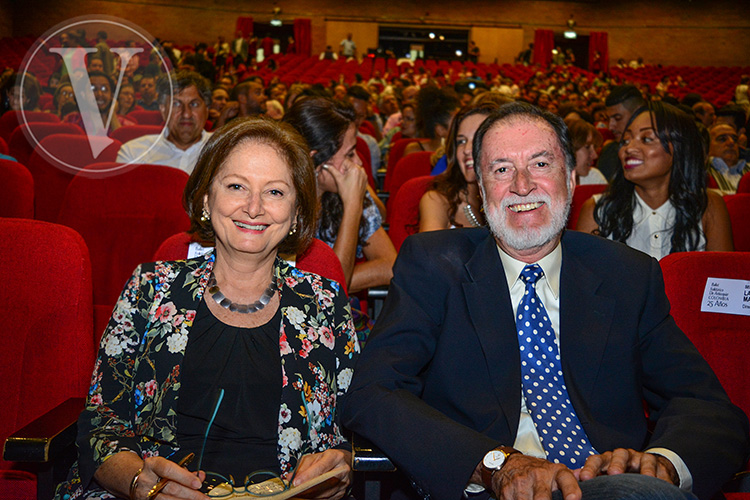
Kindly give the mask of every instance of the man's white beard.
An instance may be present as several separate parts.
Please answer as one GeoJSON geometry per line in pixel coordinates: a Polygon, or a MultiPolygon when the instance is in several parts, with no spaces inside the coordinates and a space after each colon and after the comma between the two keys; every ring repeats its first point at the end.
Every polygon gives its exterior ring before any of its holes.
{"type": "Polygon", "coordinates": [[[483,188],[484,209],[490,229],[495,237],[509,247],[518,251],[522,251],[540,247],[544,245],[560,235],[566,226],[572,199],[572,192],[568,192],[567,199],[563,207],[560,203],[553,204],[549,196],[540,194],[526,197],[510,196],[504,199],[500,205],[489,205],[483,188]],[[551,216],[550,222],[542,227],[526,227],[518,229],[511,227],[508,221],[509,216],[507,206],[517,204],[534,203],[541,202],[546,204],[551,216]]]}

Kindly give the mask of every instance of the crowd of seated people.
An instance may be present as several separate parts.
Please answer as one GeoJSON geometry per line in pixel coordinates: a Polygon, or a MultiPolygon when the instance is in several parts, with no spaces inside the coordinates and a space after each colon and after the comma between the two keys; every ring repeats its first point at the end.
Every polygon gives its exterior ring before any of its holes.
{"type": "MultiPolygon", "coordinates": [[[[432,152],[433,179],[419,204],[418,232],[487,226],[482,188],[476,174],[473,141],[484,120],[507,102],[522,101],[563,118],[574,158],[575,184],[607,184],[605,192],[587,201],[577,229],[626,244],[659,259],[675,251],[733,251],[730,221],[722,196],[736,191],[741,177],[750,171],[746,132],[748,117],[742,102],[720,106],[694,94],[673,92],[683,78],[665,76],[655,88],[645,83],[582,71],[569,65],[533,69],[524,80],[497,73],[485,75],[471,67],[445,71],[410,67],[392,74],[359,75],[351,82],[341,78],[325,83],[286,83],[279,70],[261,75],[246,48],[234,53],[234,45],[220,41],[213,56],[204,43],[182,52],[166,42],[142,62],[134,56],[120,75],[121,58],[108,52],[105,34],[99,33],[96,53],[87,58],[87,69],[97,109],[107,132],[138,123],[135,112],[159,112],[165,129],[124,143],[117,161],[166,165],[191,173],[188,190],[193,189],[189,205],[193,233],[209,234],[215,249],[192,269],[177,269],[213,277],[199,286],[207,294],[198,313],[205,329],[269,329],[299,329],[300,323],[278,312],[294,308],[292,297],[326,309],[336,327],[336,360],[328,369],[347,375],[358,353],[351,314],[358,303],[345,304],[336,285],[325,282],[316,297],[292,289],[312,277],[298,275],[276,259],[277,250],[315,236],[331,247],[341,263],[349,293],[390,284],[397,253],[383,225],[387,212],[362,165],[356,146],[358,138],[365,141],[373,177],[381,176],[398,139],[416,139],[399,153],[432,152]],[[238,190],[270,197],[270,226],[278,226],[270,245],[247,262],[242,257],[247,242],[233,232],[256,230],[254,225],[236,219],[238,190]],[[269,307],[258,322],[219,309],[218,278],[222,287],[249,301],[262,291],[270,297],[269,307]],[[248,291],[229,277],[231,265],[239,265],[254,277],[248,291]],[[272,175],[255,173],[262,166],[259,157],[273,163],[272,175]],[[159,54],[175,68],[168,74],[158,65],[159,54]],[[252,165],[240,162],[238,150],[254,158],[252,165]],[[274,293],[285,286],[289,298],[274,293]],[[470,80],[475,86],[453,85],[470,80]]],[[[90,396],[83,422],[90,422],[79,471],[70,480],[97,480],[93,485],[115,493],[145,496],[161,476],[190,489],[193,479],[165,459],[141,460],[124,452],[108,463],[91,457],[112,438],[94,424],[108,393],[90,396]]],[[[4,73],[1,81],[2,111],[44,111],[85,129],[74,86],[62,65],[45,87],[31,74],[4,73]],[[45,93],[52,97],[45,108],[40,104],[45,93]]],[[[265,427],[256,429],[264,441],[264,460],[257,468],[270,466],[291,483],[300,482],[285,475],[301,457],[284,460],[267,451],[285,438],[277,433],[272,394],[265,398],[265,427]]],[[[328,441],[313,449],[329,460],[319,469],[337,471],[339,483],[324,495],[337,496],[350,484],[350,469],[340,466],[349,459],[336,423],[329,431],[328,441]]],[[[136,307],[135,291],[148,280],[135,274],[117,307],[136,307]]],[[[311,449],[315,429],[304,419],[292,423],[303,431],[302,444],[311,449]]],[[[202,430],[195,424],[178,430],[190,429],[191,449],[202,454],[198,443],[202,430]]],[[[285,382],[273,390],[291,398],[297,395],[285,382]]],[[[101,352],[99,357],[127,363],[127,356],[101,352]]],[[[115,318],[104,336],[117,336],[115,318]]],[[[182,352],[189,361],[199,360],[197,351],[182,352]]],[[[208,413],[213,409],[210,397],[200,407],[208,413]]],[[[179,413],[179,423],[190,421],[191,415],[179,413]]],[[[200,366],[196,364],[191,379],[195,383],[200,366]]],[[[313,340],[316,349],[328,339],[313,340]]],[[[69,32],[60,43],[71,44],[69,32]]],[[[187,394],[200,387],[187,385],[187,394]]]]}

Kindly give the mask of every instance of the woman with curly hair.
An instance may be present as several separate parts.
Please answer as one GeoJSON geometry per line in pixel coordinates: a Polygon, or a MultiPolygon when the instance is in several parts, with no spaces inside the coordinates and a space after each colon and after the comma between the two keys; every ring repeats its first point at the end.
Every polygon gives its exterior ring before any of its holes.
{"type": "Polygon", "coordinates": [[[419,231],[421,232],[459,227],[476,227],[484,224],[484,217],[480,210],[482,203],[475,173],[472,147],[474,134],[486,117],[498,108],[498,104],[491,102],[464,107],[455,117],[449,131],[446,146],[447,170],[436,177],[430,190],[423,195],[419,207],[419,231]]]}
{"type": "Polygon", "coordinates": [[[699,131],[691,117],[671,105],[659,102],[653,102],[636,110],[627,125],[620,144],[619,155],[622,167],[615,175],[609,188],[603,195],[592,198],[585,203],[576,229],[619,241],[659,259],[671,253],[687,251],[733,251],[731,227],[726,207],[720,195],[706,189],[705,156],[699,131]]]}

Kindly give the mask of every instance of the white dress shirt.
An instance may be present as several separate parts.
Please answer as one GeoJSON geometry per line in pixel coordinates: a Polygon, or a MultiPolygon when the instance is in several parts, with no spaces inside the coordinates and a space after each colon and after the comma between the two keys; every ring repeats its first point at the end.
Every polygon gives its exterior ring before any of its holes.
{"type": "Polygon", "coordinates": [[[118,153],[117,162],[126,163],[156,164],[174,167],[191,174],[196,164],[200,152],[205,144],[212,134],[203,130],[200,139],[186,150],[181,149],[167,139],[169,130],[165,128],[161,134],[147,135],[134,139],[122,145],[118,153]]]}

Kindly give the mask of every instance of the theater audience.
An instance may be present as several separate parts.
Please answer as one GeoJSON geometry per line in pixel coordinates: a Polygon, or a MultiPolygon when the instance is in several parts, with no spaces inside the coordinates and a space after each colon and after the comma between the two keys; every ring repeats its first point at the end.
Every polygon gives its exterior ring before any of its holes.
{"type": "Polygon", "coordinates": [[[208,116],[208,108],[211,103],[211,89],[208,81],[197,73],[182,70],[174,73],[170,78],[159,79],[159,109],[166,123],[164,131],[160,134],[143,136],[132,140],[122,145],[116,160],[123,163],[136,162],[171,166],[192,173],[199,154],[211,134],[204,130],[208,116]],[[168,101],[172,94],[172,102],[168,101]]]}
{"type": "Polygon", "coordinates": [[[731,228],[727,209],[720,195],[706,189],[706,178],[703,168],[705,156],[698,129],[692,117],[668,104],[653,101],[648,107],[644,106],[635,111],[624,128],[619,155],[623,168],[616,173],[607,191],[587,201],[582,208],[577,229],[619,241],[659,259],[671,253],[689,251],[733,251],[731,228]]]}
{"type": "Polygon", "coordinates": [[[295,485],[337,468],[340,472],[313,492],[316,498],[340,498],[351,483],[351,449],[340,431],[336,401],[347,390],[359,349],[347,300],[338,283],[298,270],[278,257],[278,252],[299,253],[311,242],[316,228],[317,204],[315,174],[305,142],[291,127],[256,118],[236,120],[209,140],[185,189],[184,202],[191,220],[191,230],[200,240],[215,243],[215,250],[203,256],[183,261],[148,263],[137,267],[124,289],[103,338],[85,409],[78,422],[78,460],[67,481],[58,487],[56,499],[104,497],[105,490],[116,497],[145,500],[158,480],[170,480],[162,495],[188,499],[220,475],[241,478],[254,471],[267,470],[295,485]],[[199,458],[187,469],[174,463],[192,451],[199,458]]]}

